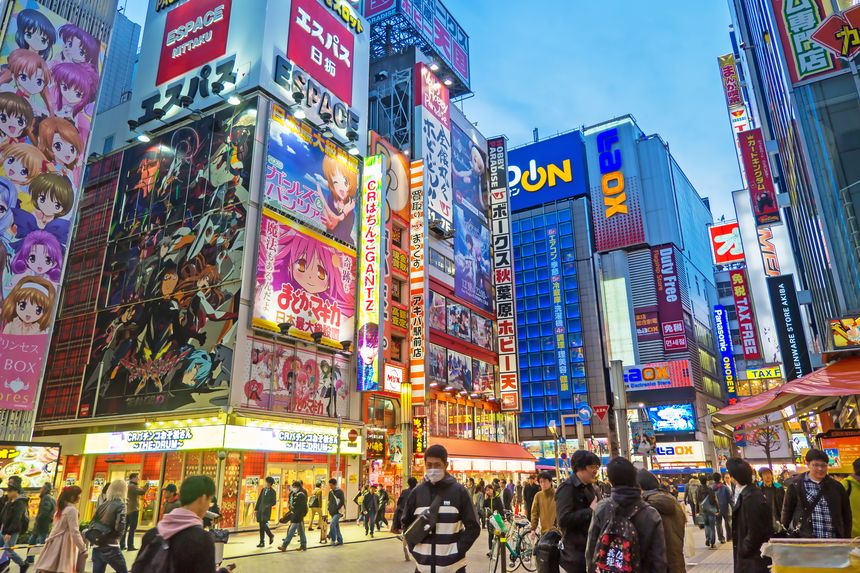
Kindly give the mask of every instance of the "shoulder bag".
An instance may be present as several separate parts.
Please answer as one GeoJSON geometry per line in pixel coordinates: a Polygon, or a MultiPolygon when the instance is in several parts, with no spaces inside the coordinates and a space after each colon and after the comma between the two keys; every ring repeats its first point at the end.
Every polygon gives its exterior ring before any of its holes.
{"type": "Polygon", "coordinates": [[[424,541],[427,537],[431,535],[435,527],[438,517],[439,509],[442,502],[441,495],[437,494],[431,502],[429,508],[416,517],[404,533],[404,537],[409,545],[412,547],[424,541]]]}

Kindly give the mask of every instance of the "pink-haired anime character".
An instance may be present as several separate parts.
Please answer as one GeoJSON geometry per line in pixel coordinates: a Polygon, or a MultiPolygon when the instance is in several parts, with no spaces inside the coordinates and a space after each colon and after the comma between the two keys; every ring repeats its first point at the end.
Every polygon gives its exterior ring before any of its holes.
{"type": "Polygon", "coordinates": [[[78,63],[87,63],[97,70],[101,43],[91,35],[74,24],[65,24],[59,28],[58,34],[63,44],[59,54],[54,62],[59,63],[65,62],[78,63]]]}
{"type": "Polygon", "coordinates": [[[82,141],[86,141],[92,121],[94,104],[99,88],[99,75],[94,67],[86,63],[72,63],[64,62],[56,65],[53,69],[53,83],[51,87],[51,102],[56,116],[67,119],[73,123],[79,132],[82,141]]]}
{"type": "Polygon", "coordinates": [[[12,261],[11,268],[14,283],[27,276],[37,276],[48,279],[55,284],[59,282],[63,259],[63,249],[55,235],[48,231],[40,230],[34,230],[27,234],[22,241],[19,249],[12,261]]]}

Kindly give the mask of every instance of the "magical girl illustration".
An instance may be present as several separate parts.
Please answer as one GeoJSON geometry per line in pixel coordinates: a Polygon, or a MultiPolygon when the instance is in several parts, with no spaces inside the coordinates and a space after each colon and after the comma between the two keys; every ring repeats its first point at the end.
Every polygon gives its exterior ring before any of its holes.
{"type": "Polygon", "coordinates": [[[355,244],[355,220],[357,177],[357,173],[349,168],[341,161],[334,157],[327,155],[322,162],[323,174],[328,186],[329,194],[328,198],[324,195],[321,186],[317,183],[317,194],[323,206],[322,221],[333,236],[349,244],[355,244]]]}
{"type": "Polygon", "coordinates": [[[71,183],[67,177],[54,173],[39,173],[31,182],[29,188],[29,196],[35,209],[31,214],[22,209],[14,209],[14,215],[18,239],[23,238],[32,231],[40,229],[50,232],[57,238],[61,245],[65,246],[68,237],[70,222],[61,218],[70,212],[74,203],[74,195],[71,183]]]}
{"type": "Polygon", "coordinates": [[[16,186],[18,197],[18,207],[31,214],[35,209],[29,193],[29,186],[32,181],[43,169],[47,160],[42,152],[36,147],[27,143],[12,143],[0,149],[0,159],[2,163],[3,175],[16,186]]]}
{"type": "Polygon", "coordinates": [[[65,62],[56,65],[53,69],[53,81],[51,89],[51,105],[55,115],[69,120],[74,124],[83,140],[87,139],[90,129],[94,112],[94,102],[98,93],[99,85],[99,74],[93,66],[85,63],[69,63],[65,62]]]}
{"type": "Polygon", "coordinates": [[[48,280],[55,284],[59,282],[64,257],[62,248],[58,240],[52,233],[42,230],[34,230],[25,236],[19,248],[12,261],[11,268],[14,284],[27,277],[37,276],[48,280]]]}
{"type": "Polygon", "coordinates": [[[83,143],[77,129],[71,122],[62,118],[53,117],[44,119],[39,123],[38,134],[38,148],[52,164],[52,168],[56,173],[64,175],[74,182],[80,178],[80,167],[83,150],[83,143]]]}
{"type": "Polygon", "coordinates": [[[57,38],[56,31],[53,25],[47,17],[37,10],[29,9],[22,9],[16,17],[17,30],[14,38],[19,48],[31,50],[39,55],[44,61],[49,61],[52,56],[52,50],[57,38]]]}
{"type": "Polygon", "coordinates": [[[14,335],[31,335],[45,333],[49,327],[56,295],[56,290],[50,282],[42,277],[27,277],[16,284],[4,300],[0,314],[3,326],[2,333],[14,335]]]}
{"type": "MultiPolygon", "coordinates": [[[[49,90],[53,77],[51,69],[38,53],[25,49],[19,48],[11,52],[8,57],[8,67],[0,73],[0,92],[9,92],[14,93],[26,99],[30,105],[35,116],[44,116],[51,115],[53,111],[49,90]]],[[[97,89],[98,83],[98,77],[96,73],[96,83],[93,89],[97,89]]]]}
{"type": "MultiPolygon", "coordinates": [[[[483,212],[485,208],[481,186],[486,170],[486,162],[483,155],[477,146],[468,139],[465,140],[469,142],[469,151],[468,162],[458,170],[456,165],[453,171],[455,189],[459,188],[463,190],[468,190],[468,195],[465,199],[478,202],[476,206],[483,212]]],[[[466,158],[460,157],[461,161],[466,158]]]]}
{"type": "Polygon", "coordinates": [[[63,44],[57,58],[53,62],[60,63],[66,62],[77,63],[85,63],[97,69],[101,43],[91,35],[74,24],[65,24],[58,29],[59,36],[63,44]]]}
{"type": "MultiPolygon", "coordinates": [[[[375,370],[374,359],[379,355],[379,326],[375,323],[367,323],[362,325],[358,332],[357,338],[358,354],[358,372],[359,380],[372,381],[377,374],[375,370]]],[[[364,388],[368,390],[373,388],[364,388]]]]}
{"type": "Polygon", "coordinates": [[[24,142],[26,138],[33,139],[32,129],[34,124],[34,117],[32,108],[29,102],[23,97],[14,93],[0,92],[0,146],[24,142]]]}
{"type": "Polygon", "coordinates": [[[10,274],[11,270],[11,261],[14,251],[11,245],[12,235],[10,229],[14,221],[12,209],[17,201],[17,192],[15,187],[11,182],[0,176],[0,301],[2,301],[3,295],[6,289],[6,276],[10,274]]]}

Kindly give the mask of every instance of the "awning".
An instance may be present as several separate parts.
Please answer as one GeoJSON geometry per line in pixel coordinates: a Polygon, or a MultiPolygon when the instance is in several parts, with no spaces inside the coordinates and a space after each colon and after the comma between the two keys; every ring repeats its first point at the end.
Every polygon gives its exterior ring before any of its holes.
{"type": "Polygon", "coordinates": [[[833,402],[835,398],[860,394],[860,356],[853,356],[835,362],[819,370],[758,395],[740,401],[713,414],[714,426],[723,425],[731,429],[741,423],[773,413],[793,405],[798,412],[813,410],[833,402]]]}
{"type": "Polygon", "coordinates": [[[453,471],[483,471],[530,472],[535,470],[536,458],[519,444],[501,443],[473,440],[449,438],[431,437],[429,441],[430,445],[439,444],[446,448],[453,471]]]}

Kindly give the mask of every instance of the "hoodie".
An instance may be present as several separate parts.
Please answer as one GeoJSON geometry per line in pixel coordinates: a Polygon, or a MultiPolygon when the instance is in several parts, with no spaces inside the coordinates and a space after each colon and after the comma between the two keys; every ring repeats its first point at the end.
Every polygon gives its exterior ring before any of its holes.
{"type": "Polygon", "coordinates": [[[181,531],[194,526],[202,526],[202,520],[196,514],[185,508],[179,507],[163,517],[157,526],[158,532],[166,541],[181,531]]]}
{"type": "Polygon", "coordinates": [[[210,534],[203,529],[201,518],[189,510],[183,507],[179,507],[163,517],[156,528],[150,529],[144,536],[138,557],[145,554],[144,548],[151,543],[157,543],[157,534],[169,542],[170,559],[172,563],[173,571],[185,573],[215,573],[215,556],[214,543],[210,534]]]}
{"type": "Polygon", "coordinates": [[[843,487],[848,491],[852,517],[852,528],[851,537],[854,538],[860,536],[860,479],[856,473],[847,477],[842,483],[843,487]]]}

